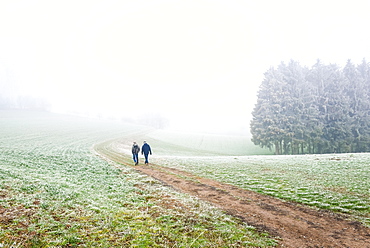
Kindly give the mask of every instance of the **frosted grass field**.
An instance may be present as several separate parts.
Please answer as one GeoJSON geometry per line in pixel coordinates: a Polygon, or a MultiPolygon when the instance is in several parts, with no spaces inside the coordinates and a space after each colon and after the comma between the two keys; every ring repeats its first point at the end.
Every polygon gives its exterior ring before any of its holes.
{"type": "Polygon", "coordinates": [[[109,163],[96,156],[91,150],[94,143],[119,137],[130,139],[147,129],[120,123],[99,121],[73,117],[66,117],[45,113],[34,113],[19,111],[0,111],[0,247],[233,247],[271,247],[277,243],[263,234],[257,233],[255,229],[227,215],[210,205],[183,194],[177,193],[146,176],[139,174],[130,167],[109,163]]]}
{"type": "Polygon", "coordinates": [[[251,190],[285,200],[301,203],[320,209],[325,209],[348,214],[357,219],[366,225],[370,226],[370,153],[346,154],[298,155],[249,155],[253,151],[257,154],[272,154],[268,150],[255,147],[247,137],[241,137],[176,133],[162,130],[156,130],[147,135],[156,155],[151,158],[152,162],[164,166],[178,168],[199,175],[238,186],[245,189],[251,190]]]}
{"type": "Polygon", "coordinates": [[[164,166],[173,167],[189,171],[202,177],[206,177],[279,198],[306,204],[315,207],[350,214],[370,227],[370,154],[336,154],[314,155],[262,156],[181,156],[162,155],[157,158],[155,162],[164,166]]]}
{"type": "Polygon", "coordinates": [[[274,156],[268,155],[259,155],[239,156],[250,154],[252,150],[257,154],[271,154],[268,150],[252,147],[251,142],[244,137],[219,136],[211,135],[180,134],[163,131],[157,131],[149,134],[153,139],[154,144],[160,146],[154,162],[163,166],[173,167],[188,171],[203,177],[207,177],[261,193],[287,200],[301,203],[322,209],[327,209],[352,215],[366,225],[370,227],[370,153],[346,154],[299,155],[274,156]],[[187,149],[179,149],[182,145],[187,149]]]}
{"type": "MultiPolygon", "coordinates": [[[[113,122],[93,120],[42,113],[0,111],[0,244],[4,247],[39,247],[56,246],[87,247],[96,246],[107,247],[123,245],[130,247],[231,247],[268,247],[277,244],[272,240],[209,205],[188,196],[174,192],[148,177],[137,173],[130,167],[108,163],[95,155],[92,150],[93,144],[121,137],[128,155],[131,141],[148,140],[154,152],[149,161],[159,165],[183,169],[198,175],[214,179],[290,201],[300,202],[314,207],[345,213],[370,226],[370,154],[339,154],[286,156],[248,155],[251,142],[241,137],[173,133],[113,122]]],[[[268,151],[254,147],[258,154],[268,154],[268,151]]]]}
{"type": "Polygon", "coordinates": [[[176,133],[162,130],[157,130],[146,135],[156,154],[150,159],[154,164],[182,169],[203,177],[206,177],[238,186],[242,188],[290,201],[301,203],[321,209],[325,209],[348,214],[370,227],[370,153],[346,154],[299,155],[247,155],[251,153],[250,147],[258,154],[272,154],[267,150],[254,147],[246,137],[241,137],[176,133]]]}

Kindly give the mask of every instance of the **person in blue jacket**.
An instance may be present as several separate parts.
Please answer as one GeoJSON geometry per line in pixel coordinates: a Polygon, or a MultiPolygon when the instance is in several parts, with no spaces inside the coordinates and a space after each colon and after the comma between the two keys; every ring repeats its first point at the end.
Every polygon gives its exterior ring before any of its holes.
{"type": "Polygon", "coordinates": [[[141,149],[141,153],[144,154],[145,160],[145,164],[146,164],[150,163],[148,161],[148,156],[149,154],[152,155],[152,153],[150,145],[146,143],[148,142],[144,141],[143,143],[144,143],[141,149]]]}

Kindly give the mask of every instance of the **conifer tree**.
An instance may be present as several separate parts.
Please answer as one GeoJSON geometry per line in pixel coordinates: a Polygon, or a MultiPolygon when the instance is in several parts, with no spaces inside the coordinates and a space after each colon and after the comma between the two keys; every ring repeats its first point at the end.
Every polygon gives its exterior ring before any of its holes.
{"type": "Polygon", "coordinates": [[[304,89],[305,81],[305,70],[301,67],[299,63],[291,60],[287,66],[282,62],[278,69],[282,76],[282,80],[286,83],[284,83],[285,88],[283,89],[286,93],[284,99],[281,99],[281,106],[283,110],[281,114],[284,129],[286,135],[284,138],[284,154],[293,153],[291,154],[303,153],[303,149],[305,144],[305,134],[304,111],[303,93],[304,89]]]}
{"type": "Polygon", "coordinates": [[[301,66],[295,61],[290,61],[288,65],[281,63],[276,70],[271,67],[266,73],[258,94],[258,99],[252,114],[253,118],[251,124],[252,141],[257,145],[270,148],[275,148],[275,154],[320,153],[345,152],[357,152],[370,151],[370,66],[365,60],[357,67],[349,60],[343,70],[334,64],[324,65],[318,60],[310,69],[301,66]]]}
{"type": "Polygon", "coordinates": [[[273,68],[271,68],[263,75],[266,75],[259,89],[257,102],[252,113],[251,130],[253,143],[262,147],[272,148],[275,147],[275,154],[282,154],[282,142],[284,135],[284,131],[281,126],[281,119],[279,115],[282,111],[280,103],[282,97],[283,99],[283,83],[281,79],[281,75],[273,68]]]}
{"type": "Polygon", "coordinates": [[[344,72],[347,76],[350,85],[350,90],[349,92],[351,101],[352,131],[354,138],[354,143],[353,152],[370,152],[370,85],[370,66],[365,59],[356,67],[354,72],[353,65],[348,65],[344,68],[344,72]]]}

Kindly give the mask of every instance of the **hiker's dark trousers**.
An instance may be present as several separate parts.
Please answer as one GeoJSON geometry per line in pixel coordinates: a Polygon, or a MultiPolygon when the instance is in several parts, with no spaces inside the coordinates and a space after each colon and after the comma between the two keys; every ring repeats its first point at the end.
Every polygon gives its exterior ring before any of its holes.
{"type": "Polygon", "coordinates": [[[139,159],[138,157],[138,153],[134,153],[133,155],[133,159],[135,163],[138,163],[139,159]]]}
{"type": "Polygon", "coordinates": [[[144,153],[145,160],[145,164],[149,163],[148,162],[148,157],[149,153],[144,153]]]}

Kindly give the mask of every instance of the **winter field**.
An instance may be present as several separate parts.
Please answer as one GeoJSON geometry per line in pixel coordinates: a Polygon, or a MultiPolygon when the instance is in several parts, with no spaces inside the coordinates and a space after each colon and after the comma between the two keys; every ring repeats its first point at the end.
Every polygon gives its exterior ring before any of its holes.
{"type": "Polygon", "coordinates": [[[159,159],[155,162],[165,166],[174,167],[191,172],[200,176],[213,179],[243,188],[282,199],[301,203],[321,209],[325,209],[348,214],[370,227],[370,154],[337,154],[335,155],[314,155],[292,156],[241,156],[187,157],[179,157],[159,159]]]}
{"type": "MultiPolygon", "coordinates": [[[[281,155],[277,156],[267,155],[245,155],[241,156],[229,154],[243,154],[241,147],[247,150],[250,146],[247,141],[237,138],[233,139],[226,136],[219,136],[218,142],[215,136],[184,136],[188,148],[192,143],[194,148],[198,148],[197,152],[190,153],[167,145],[165,150],[160,146],[157,152],[157,156],[152,161],[160,165],[182,169],[198,175],[234,185],[239,187],[286,200],[305,204],[320,209],[324,209],[347,214],[370,227],[370,153],[306,155],[281,155]],[[218,152],[211,153],[211,149],[218,152]],[[203,150],[199,149],[203,145],[203,150]]],[[[175,134],[170,138],[165,131],[156,131],[148,135],[159,140],[171,140],[175,144],[175,137],[182,137],[181,134],[175,134]]],[[[259,149],[253,146],[257,154],[269,154],[268,150],[259,149]]]]}
{"type": "Polygon", "coordinates": [[[111,139],[122,138],[121,151],[129,156],[132,140],[141,143],[145,138],[152,147],[153,151],[150,162],[163,166],[175,167],[192,173],[291,201],[299,202],[318,208],[341,212],[370,226],[370,154],[340,154],[281,156],[257,155],[252,154],[266,154],[270,152],[255,147],[244,137],[186,134],[161,131],[110,121],[101,121],[43,113],[0,111],[0,247],[169,247],[270,247],[277,243],[265,234],[257,233],[255,228],[244,224],[208,204],[186,195],[176,192],[152,179],[137,172],[131,167],[105,161],[95,155],[92,149],[93,145],[111,139]]]}
{"type": "Polygon", "coordinates": [[[220,247],[270,247],[276,243],[265,234],[257,233],[255,229],[224,213],[208,204],[183,194],[178,193],[146,176],[138,173],[130,167],[106,162],[94,154],[92,150],[93,144],[117,137],[131,141],[137,134],[147,130],[125,124],[115,122],[95,121],[74,117],[62,117],[58,115],[43,113],[0,111],[0,247],[220,247]]]}

